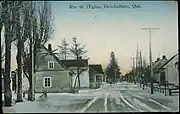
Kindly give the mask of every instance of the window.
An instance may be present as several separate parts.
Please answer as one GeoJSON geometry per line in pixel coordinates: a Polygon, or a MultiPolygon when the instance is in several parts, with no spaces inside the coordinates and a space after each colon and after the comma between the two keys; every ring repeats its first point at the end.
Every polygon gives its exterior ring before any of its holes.
{"type": "Polygon", "coordinates": [[[51,87],[51,77],[44,77],[43,83],[44,87],[47,87],[45,88],[50,87],[51,87]]]}
{"type": "Polygon", "coordinates": [[[96,82],[102,82],[102,76],[100,75],[96,75],[96,82]]]}
{"type": "Polygon", "coordinates": [[[54,62],[52,61],[48,61],[48,69],[54,69],[54,62]]]}

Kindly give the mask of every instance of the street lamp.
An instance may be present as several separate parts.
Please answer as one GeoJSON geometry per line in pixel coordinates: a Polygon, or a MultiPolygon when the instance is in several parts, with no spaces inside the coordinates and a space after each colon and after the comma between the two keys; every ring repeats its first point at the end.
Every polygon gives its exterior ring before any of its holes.
{"type": "Polygon", "coordinates": [[[150,72],[151,76],[150,74],[151,78],[151,94],[153,94],[153,72],[152,59],[151,45],[151,34],[153,30],[157,30],[161,28],[154,28],[148,27],[150,28],[140,28],[143,30],[147,30],[149,33],[149,54],[150,68],[150,72]]]}

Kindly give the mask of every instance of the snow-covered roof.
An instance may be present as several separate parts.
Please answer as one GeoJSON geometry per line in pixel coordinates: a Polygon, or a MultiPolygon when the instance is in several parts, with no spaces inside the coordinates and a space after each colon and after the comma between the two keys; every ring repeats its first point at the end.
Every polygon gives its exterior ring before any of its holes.
{"type": "Polygon", "coordinates": [[[163,68],[170,62],[174,59],[175,59],[176,55],[177,56],[179,55],[177,54],[173,56],[160,67],[161,68],[163,68]]]}

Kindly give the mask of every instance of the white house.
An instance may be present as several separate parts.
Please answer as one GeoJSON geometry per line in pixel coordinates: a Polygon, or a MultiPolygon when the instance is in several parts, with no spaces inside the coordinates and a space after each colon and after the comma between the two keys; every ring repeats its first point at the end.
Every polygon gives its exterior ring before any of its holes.
{"type": "Polygon", "coordinates": [[[162,66],[162,68],[164,71],[165,75],[165,79],[168,83],[173,84],[177,86],[179,86],[179,74],[178,70],[177,65],[176,65],[178,61],[178,56],[180,55],[177,54],[173,56],[162,66]]]}
{"type": "MultiPolygon", "coordinates": [[[[72,86],[74,86],[76,77],[77,77],[77,66],[79,66],[80,72],[80,76],[79,74],[80,79],[80,83],[81,85],[79,86],[84,87],[89,87],[89,75],[88,60],[86,59],[81,59],[81,58],[77,60],[70,59],[68,60],[61,60],[62,63],[68,68],[72,71],[74,72],[72,78],[72,86]]],[[[78,80],[76,80],[76,87],[78,87],[78,80]]]]}
{"type": "Polygon", "coordinates": [[[106,78],[102,69],[102,68],[101,64],[92,64],[90,65],[89,66],[89,83],[90,81],[89,87],[92,88],[96,88],[100,87],[103,83],[104,82],[106,81],[106,78]]]}

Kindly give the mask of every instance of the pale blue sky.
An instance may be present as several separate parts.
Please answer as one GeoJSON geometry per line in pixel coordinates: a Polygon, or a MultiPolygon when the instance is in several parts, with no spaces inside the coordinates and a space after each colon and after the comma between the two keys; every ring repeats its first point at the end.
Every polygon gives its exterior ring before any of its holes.
{"type": "Polygon", "coordinates": [[[161,29],[152,33],[152,45],[153,57],[154,61],[157,57],[164,55],[163,54],[167,55],[167,58],[171,57],[173,54],[177,53],[178,48],[178,44],[177,42],[178,38],[178,34],[177,30],[178,26],[178,13],[177,2],[109,2],[60,2],[56,2],[51,3],[54,9],[55,19],[55,32],[53,36],[53,47],[56,48],[56,44],[57,46],[64,37],[71,45],[71,40],[72,36],[77,36],[82,43],[87,44],[88,54],[90,58],[90,63],[94,64],[99,63],[107,65],[109,59],[110,51],[115,51],[118,61],[123,73],[131,68],[132,60],[128,59],[135,56],[136,49],[137,43],[142,50],[142,52],[148,62],[149,58],[148,57],[148,40],[149,36],[148,32],[140,30],[141,27],[157,27],[161,29]],[[130,5],[134,4],[142,6],[141,8],[133,9],[134,8],[126,9],[128,8],[94,9],[70,9],[68,5],[77,5],[75,6],[84,5],[88,4],[95,5],[102,5],[106,4],[111,5],[115,4],[130,5]]]}
{"type": "Polygon", "coordinates": [[[52,37],[52,40],[47,43],[52,43],[53,48],[57,48],[57,46],[61,41],[65,37],[69,44],[73,43],[71,39],[74,36],[78,37],[78,40],[82,43],[87,45],[88,52],[87,56],[90,57],[89,64],[94,64],[99,63],[103,65],[107,65],[111,51],[114,51],[118,60],[121,69],[123,73],[131,69],[132,63],[131,57],[135,57],[136,50],[137,44],[142,49],[142,53],[145,57],[148,63],[148,40],[149,36],[148,32],[142,30],[139,28],[146,27],[157,27],[161,29],[153,32],[152,33],[152,49],[153,61],[158,57],[160,57],[164,54],[169,58],[177,53],[178,47],[178,9],[177,2],[144,2],[127,2],[123,1],[111,2],[86,2],[88,1],[77,2],[69,1],[65,2],[56,1],[52,1],[52,5],[54,16],[55,31],[52,37]],[[131,8],[114,8],[106,9],[108,8],[96,9],[70,9],[68,5],[88,5],[102,5],[106,4],[111,5],[119,5],[117,4],[125,5],[129,5],[131,8]],[[134,9],[130,6],[133,4],[140,5],[141,8],[134,9]]]}

